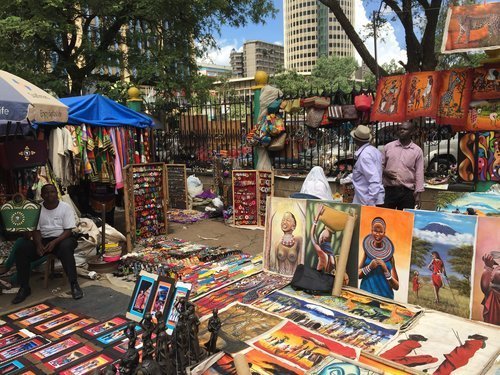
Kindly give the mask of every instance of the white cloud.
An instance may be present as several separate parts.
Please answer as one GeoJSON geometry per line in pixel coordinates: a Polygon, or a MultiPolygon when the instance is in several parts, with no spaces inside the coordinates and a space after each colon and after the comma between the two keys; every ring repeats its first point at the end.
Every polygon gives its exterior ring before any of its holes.
{"type": "MultiPolygon", "coordinates": [[[[387,24],[378,32],[379,38],[377,41],[377,52],[379,64],[387,63],[392,60],[407,62],[406,50],[401,48],[396,38],[395,31],[391,24],[387,24]]],[[[356,11],[355,20],[355,29],[360,35],[362,38],[366,33],[363,27],[370,22],[367,16],[362,0],[355,0],[355,7],[356,11]]],[[[373,37],[365,38],[365,45],[373,57],[374,55],[374,42],[373,37]]],[[[361,57],[356,53],[356,57],[359,63],[361,63],[361,57]]]]}
{"type": "Polygon", "coordinates": [[[208,50],[203,58],[199,59],[198,63],[206,63],[219,65],[223,65],[230,66],[230,54],[233,48],[239,52],[243,51],[242,50],[241,42],[240,44],[236,39],[232,40],[222,39],[217,42],[218,48],[208,50]]]}
{"type": "Polygon", "coordinates": [[[283,42],[281,41],[276,41],[272,44],[274,44],[278,45],[283,46],[283,42]]]}
{"type": "Polygon", "coordinates": [[[312,304],[306,304],[305,306],[311,310],[315,310],[324,315],[334,317],[335,315],[335,313],[331,310],[325,308],[321,306],[312,304]]]}
{"type": "Polygon", "coordinates": [[[432,243],[439,243],[445,245],[459,246],[460,245],[472,245],[474,240],[473,235],[469,234],[457,233],[454,235],[449,235],[432,231],[416,229],[414,229],[414,236],[432,243]]]}

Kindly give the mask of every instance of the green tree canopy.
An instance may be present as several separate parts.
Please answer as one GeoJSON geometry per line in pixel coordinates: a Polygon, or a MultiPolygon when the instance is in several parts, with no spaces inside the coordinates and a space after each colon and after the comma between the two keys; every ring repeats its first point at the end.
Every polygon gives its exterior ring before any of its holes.
{"type": "Polygon", "coordinates": [[[218,33],[223,25],[242,26],[249,22],[261,22],[267,15],[276,13],[271,0],[229,0],[223,1],[203,0],[13,0],[4,3],[0,9],[0,68],[21,76],[44,88],[51,89],[60,95],[80,94],[82,88],[91,86],[102,80],[117,81],[130,73],[135,84],[153,84],[166,95],[183,89],[189,95],[189,87],[197,72],[195,60],[208,48],[215,46],[214,34],[218,33]]]}
{"type": "Polygon", "coordinates": [[[425,240],[421,239],[417,237],[413,237],[412,245],[411,260],[411,264],[416,266],[420,268],[426,266],[427,264],[426,260],[428,256],[432,249],[432,244],[425,240]]]}
{"type": "Polygon", "coordinates": [[[461,275],[464,279],[458,280],[457,287],[460,293],[464,295],[469,295],[471,286],[471,266],[473,254],[473,246],[471,245],[466,244],[453,248],[448,251],[448,261],[450,264],[453,271],[461,275]]]}

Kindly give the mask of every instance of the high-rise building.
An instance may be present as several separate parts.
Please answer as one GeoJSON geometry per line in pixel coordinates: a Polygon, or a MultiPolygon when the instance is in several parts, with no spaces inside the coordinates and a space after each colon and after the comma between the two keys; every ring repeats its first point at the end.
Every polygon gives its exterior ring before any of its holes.
{"type": "Polygon", "coordinates": [[[230,55],[230,60],[234,77],[253,77],[258,70],[262,70],[269,74],[276,73],[284,67],[284,50],[283,46],[256,40],[244,42],[243,48],[243,52],[238,52],[233,49],[230,55]]]}
{"type": "MultiPolygon", "coordinates": [[[[355,57],[354,47],[329,8],[317,0],[283,0],[284,17],[285,67],[300,72],[310,72],[315,65],[317,58],[324,56],[355,57]]],[[[355,15],[354,0],[339,0],[345,14],[352,24],[354,24],[355,15]]]]}

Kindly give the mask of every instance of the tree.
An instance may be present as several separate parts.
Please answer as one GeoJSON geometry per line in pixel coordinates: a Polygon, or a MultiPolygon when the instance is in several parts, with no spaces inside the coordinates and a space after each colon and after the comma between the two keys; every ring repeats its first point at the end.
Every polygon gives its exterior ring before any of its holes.
{"type": "Polygon", "coordinates": [[[295,95],[300,92],[306,91],[310,89],[310,85],[307,80],[305,76],[300,74],[295,71],[283,71],[276,74],[270,78],[269,83],[277,87],[282,90],[286,94],[295,95]]]}
{"type": "Polygon", "coordinates": [[[426,260],[428,255],[432,249],[432,244],[425,240],[421,239],[417,237],[413,237],[412,245],[411,260],[411,264],[416,266],[420,268],[425,267],[427,264],[426,260]]]}
{"type": "MultiPolygon", "coordinates": [[[[401,65],[397,64],[395,60],[391,58],[390,62],[382,64],[382,68],[388,73],[386,74],[393,75],[404,74],[404,69],[401,65]]],[[[374,74],[370,72],[368,74],[364,75],[363,80],[364,78],[364,82],[363,86],[366,88],[375,88],[375,84],[376,80],[375,74],[374,74]]]]}
{"type": "Polygon", "coordinates": [[[461,275],[463,278],[459,283],[460,287],[459,292],[466,295],[470,294],[471,280],[470,281],[471,273],[471,264],[473,253],[473,246],[468,244],[464,244],[453,248],[448,251],[448,260],[450,264],[453,271],[461,275]]]}
{"type": "Polygon", "coordinates": [[[165,96],[181,90],[191,94],[186,89],[195,78],[197,70],[195,60],[205,49],[216,46],[213,34],[218,32],[222,25],[242,26],[249,22],[261,22],[265,16],[276,13],[271,0],[234,0],[222,1],[200,0],[14,0],[3,3],[0,12],[0,68],[22,76],[45,88],[49,88],[61,95],[68,94],[79,95],[85,86],[90,86],[103,79],[113,83],[130,75],[136,84],[154,84],[165,96]]]}
{"type": "MultiPolygon", "coordinates": [[[[407,62],[404,66],[407,72],[434,70],[438,63],[437,55],[435,51],[438,22],[442,15],[440,11],[443,4],[443,0],[381,0],[383,5],[393,11],[394,15],[390,21],[397,21],[402,25],[404,30],[407,55],[407,62]],[[418,25],[423,25],[422,29],[418,25]]],[[[377,62],[367,49],[362,38],[348,19],[342,8],[339,0],[318,0],[330,9],[363,60],[372,72],[375,74],[377,70],[377,62]]],[[[389,22],[389,20],[379,15],[375,21],[379,29],[384,23],[389,22]]],[[[383,68],[379,66],[379,71],[381,75],[385,75],[389,74],[383,68]]]]}

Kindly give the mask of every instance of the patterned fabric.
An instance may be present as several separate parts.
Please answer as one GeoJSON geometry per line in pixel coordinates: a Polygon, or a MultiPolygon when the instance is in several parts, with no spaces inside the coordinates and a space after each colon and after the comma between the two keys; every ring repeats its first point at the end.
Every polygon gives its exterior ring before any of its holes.
{"type": "Polygon", "coordinates": [[[471,100],[498,99],[500,99],[500,72],[498,67],[494,68],[486,68],[482,67],[480,68],[476,68],[472,70],[472,96],[471,100]]]}
{"type": "Polygon", "coordinates": [[[405,75],[400,75],[396,76],[384,77],[379,80],[377,89],[377,93],[371,115],[371,121],[377,121],[400,122],[404,121],[406,113],[405,106],[405,91],[404,89],[406,77],[405,75]]]}
{"type": "Polygon", "coordinates": [[[441,76],[441,83],[438,96],[438,107],[436,121],[438,124],[459,126],[463,128],[466,126],[469,106],[471,100],[472,72],[470,69],[454,69],[452,70],[438,72],[441,76]]]}
{"type": "Polygon", "coordinates": [[[406,118],[407,120],[419,117],[434,117],[437,111],[438,103],[437,99],[439,84],[439,72],[419,72],[409,74],[406,80],[406,86],[405,88],[407,101],[406,112],[406,118]]]}

